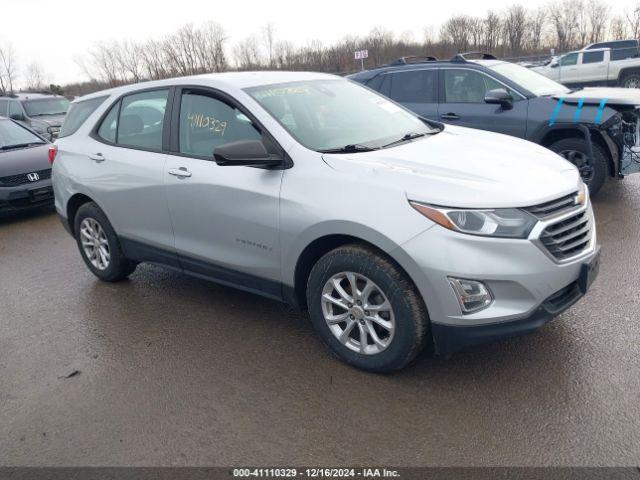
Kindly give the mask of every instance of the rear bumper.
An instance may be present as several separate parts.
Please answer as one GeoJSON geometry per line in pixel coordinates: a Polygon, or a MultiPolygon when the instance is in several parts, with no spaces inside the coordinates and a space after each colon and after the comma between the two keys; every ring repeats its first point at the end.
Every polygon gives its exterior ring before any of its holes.
{"type": "Polygon", "coordinates": [[[576,280],[551,296],[536,310],[526,318],[513,321],[471,326],[439,324],[435,322],[431,325],[435,351],[438,355],[447,356],[469,347],[523,335],[533,332],[548,323],[583,297],[585,293],[580,286],[580,281],[576,280]]]}
{"type": "Polygon", "coordinates": [[[30,209],[52,206],[54,205],[54,196],[51,179],[41,181],[14,187],[0,187],[0,213],[12,213],[30,209]]]}

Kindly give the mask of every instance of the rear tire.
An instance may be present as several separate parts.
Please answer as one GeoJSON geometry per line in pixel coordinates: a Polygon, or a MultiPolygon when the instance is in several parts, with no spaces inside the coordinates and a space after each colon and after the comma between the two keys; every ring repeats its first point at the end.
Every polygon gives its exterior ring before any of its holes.
{"type": "Polygon", "coordinates": [[[640,88],[640,73],[631,73],[622,77],[620,81],[620,86],[624,88],[640,88]]]}
{"type": "Polygon", "coordinates": [[[127,278],[135,269],[138,264],[124,257],[119,240],[112,226],[103,211],[93,201],[82,205],[77,211],[74,221],[74,230],[77,244],[84,262],[92,273],[101,280],[108,282],[116,282],[127,278]]]}
{"type": "Polygon", "coordinates": [[[347,363],[361,369],[374,372],[388,372],[401,369],[409,364],[425,347],[429,325],[429,318],[422,298],[408,276],[393,262],[381,253],[372,248],[355,244],[339,247],[326,254],[314,265],[307,283],[307,302],[312,323],[323,340],[338,357],[347,363]]]}
{"type": "Polygon", "coordinates": [[[559,140],[550,145],[549,149],[559,154],[572,163],[580,170],[580,175],[589,188],[590,196],[595,196],[604,184],[608,176],[608,161],[605,153],[601,146],[596,143],[592,143],[593,158],[589,158],[587,143],[583,139],[571,137],[559,140]]]}

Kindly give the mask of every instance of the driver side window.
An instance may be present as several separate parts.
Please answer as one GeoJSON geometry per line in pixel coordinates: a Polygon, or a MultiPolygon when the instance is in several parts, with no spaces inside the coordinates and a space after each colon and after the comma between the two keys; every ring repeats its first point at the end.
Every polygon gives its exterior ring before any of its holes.
{"type": "Polygon", "coordinates": [[[578,55],[577,53],[574,53],[566,55],[565,56],[561,58],[560,63],[561,66],[572,66],[577,64],[578,55]]]}
{"type": "Polygon", "coordinates": [[[516,97],[512,91],[497,81],[490,77],[474,70],[456,69],[444,69],[445,97],[445,103],[472,103],[483,104],[487,92],[496,89],[505,89],[515,101],[516,97]]]}
{"type": "Polygon", "coordinates": [[[216,148],[227,143],[244,140],[262,140],[262,134],[258,131],[249,118],[236,108],[212,96],[197,92],[186,92],[182,94],[180,111],[179,130],[179,152],[197,156],[211,157],[216,148]]]}

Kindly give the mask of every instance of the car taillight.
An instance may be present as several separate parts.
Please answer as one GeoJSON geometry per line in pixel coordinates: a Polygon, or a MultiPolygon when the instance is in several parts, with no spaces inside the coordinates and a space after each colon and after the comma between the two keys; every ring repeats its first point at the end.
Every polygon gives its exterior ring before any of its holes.
{"type": "Polygon", "coordinates": [[[48,153],[49,162],[52,166],[53,165],[58,149],[59,148],[55,145],[51,145],[49,148],[48,153]]]}

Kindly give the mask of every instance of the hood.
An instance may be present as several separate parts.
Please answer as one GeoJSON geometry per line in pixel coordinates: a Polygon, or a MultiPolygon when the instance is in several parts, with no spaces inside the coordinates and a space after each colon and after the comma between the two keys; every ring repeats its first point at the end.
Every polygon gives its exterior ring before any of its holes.
{"type": "Polygon", "coordinates": [[[60,127],[66,115],[62,114],[60,115],[46,115],[31,117],[31,122],[33,126],[37,125],[41,125],[45,127],[53,126],[54,127],[60,127]]]}
{"type": "Polygon", "coordinates": [[[20,149],[4,151],[0,151],[0,177],[15,175],[34,172],[49,169],[51,168],[48,159],[48,154],[49,144],[20,149]]]}
{"type": "Polygon", "coordinates": [[[351,154],[323,154],[324,161],[337,171],[352,174],[358,177],[368,176],[367,182],[392,183],[405,191],[409,199],[442,206],[476,208],[495,208],[532,206],[569,194],[577,190],[579,175],[576,168],[560,156],[536,144],[508,136],[473,129],[447,126],[443,132],[395,147],[376,151],[351,154]]]}
{"type": "Polygon", "coordinates": [[[557,95],[553,97],[557,99],[564,98],[564,101],[570,103],[576,103],[584,98],[584,102],[588,104],[597,104],[606,99],[606,104],[611,105],[627,105],[640,106],[640,92],[638,89],[616,88],[599,87],[597,88],[586,88],[567,94],[557,95]]]}

